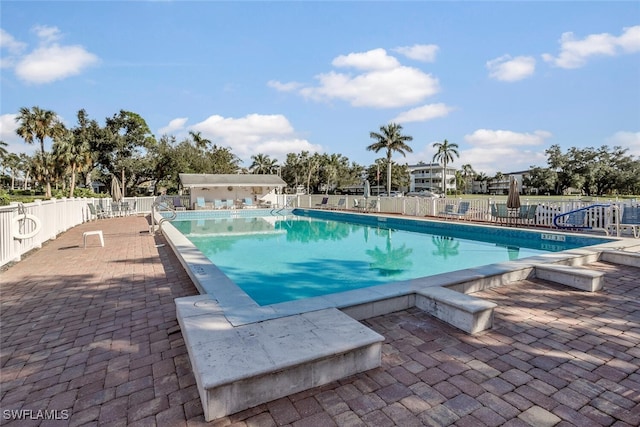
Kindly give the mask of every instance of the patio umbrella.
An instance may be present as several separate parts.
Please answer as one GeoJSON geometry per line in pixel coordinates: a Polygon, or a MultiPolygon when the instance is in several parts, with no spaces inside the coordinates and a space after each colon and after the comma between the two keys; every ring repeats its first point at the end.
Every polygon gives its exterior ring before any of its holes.
{"type": "Polygon", "coordinates": [[[370,184],[368,180],[365,180],[364,183],[364,198],[367,199],[370,197],[370,184]]]}
{"type": "Polygon", "coordinates": [[[111,186],[111,192],[112,198],[114,202],[121,202],[123,198],[122,196],[122,192],[120,184],[118,180],[115,176],[113,176],[111,186]]]}
{"type": "Polygon", "coordinates": [[[518,189],[517,179],[513,178],[510,183],[507,202],[507,207],[510,209],[519,209],[521,205],[518,189]]]}

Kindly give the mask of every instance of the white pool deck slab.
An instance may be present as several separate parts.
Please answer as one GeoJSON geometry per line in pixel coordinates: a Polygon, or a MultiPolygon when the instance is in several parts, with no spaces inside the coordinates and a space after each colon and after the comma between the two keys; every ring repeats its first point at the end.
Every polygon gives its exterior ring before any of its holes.
{"type": "Polygon", "coordinates": [[[622,238],[594,246],[540,255],[527,258],[339,293],[264,306],[259,305],[204,256],[192,243],[169,223],[164,223],[163,232],[187,272],[202,295],[176,299],[177,314],[196,377],[207,420],[212,420],[281,397],[379,366],[382,337],[357,321],[418,306],[467,333],[477,333],[492,326],[493,303],[482,301],[467,294],[533,277],[538,265],[554,265],[579,266],[607,257],[637,262],[640,242],[634,239],[622,238]],[[482,313],[474,318],[474,312],[482,313]]]}

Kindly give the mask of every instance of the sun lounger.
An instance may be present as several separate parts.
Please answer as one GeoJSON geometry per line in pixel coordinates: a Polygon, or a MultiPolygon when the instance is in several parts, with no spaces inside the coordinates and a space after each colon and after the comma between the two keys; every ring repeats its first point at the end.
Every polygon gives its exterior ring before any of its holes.
{"type": "Polygon", "coordinates": [[[620,223],[620,229],[629,229],[633,234],[634,238],[640,238],[640,206],[624,206],[622,216],[620,223]]]}
{"type": "Polygon", "coordinates": [[[196,200],[195,208],[198,209],[207,209],[206,203],[204,197],[197,197],[196,200]]]}
{"type": "Polygon", "coordinates": [[[327,197],[323,197],[321,203],[317,204],[314,205],[317,207],[322,208],[326,208],[328,206],[328,202],[329,198],[327,197]]]}

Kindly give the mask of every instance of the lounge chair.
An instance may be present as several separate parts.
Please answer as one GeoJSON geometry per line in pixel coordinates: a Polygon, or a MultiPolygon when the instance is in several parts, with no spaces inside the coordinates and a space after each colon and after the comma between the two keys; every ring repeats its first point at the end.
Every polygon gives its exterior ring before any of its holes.
{"type": "Polygon", "coordinates": [[[96,207],[93,203],[88,203],[88,207],[90,211],[92,218],[93,219],[97,220],[98,219],[102,219],[107,217],[107,213],[103,210],[101,206],[96,207]]]}
{"type": "Polygon", "coordinates": [[[376,210],[377,210],[377,199],[374,199],[370,200],[368,205],[366,206],[365,210],[366,212],[370,212],[376,210]]]}
{"type": "Polygon", "coordinates": [[[458,203],[458,210],[455,212],[450,213],[451,216],[459,218],[463,218],[469,214],[470,202],[465,201],[458,203]]]}
{"type": "Polygon", "coordinates": [[[497,204],[492,204],[491,206],[492,216],[495,222],[503,222],[501,223],[507,222],[510,218],[508,209],[506,204],[502,203],[497,204]]]}
{"type": "Polygon", "coordinates": [[[328,202],[329,198],[327,197],[323,197],[321,203],[317,204],[314,205],[317,207],[322,208],[326,208],[328,206],[328,202]]]}
{"type": "Polygon", "coordinates": [[[214,199],[214,209],[221,209],[223,208],[223,204],[222,200],[218,199],[214,199]]]}
{"type": "Polygon", "coordinates": [[[356,210],[362,210],[363,208],[363,207],[358,199],[353,199],[353,209],[356,210]]]}
{"type": "Polygon", "coordinates": [[[253,200],[251,197],[247,197],[243,199],[243,208],[253,208],[257,207],[253,204],[253,200]]]}
{"type": "Polygon", "coordinates": [[[223,203],[225,203],[225,207],[228,209],[233,209],[235,207],[235,203],[234,200],[230,199],[228,199],[223,203]]]}
{"type": "Polygon", "coordinates": [[[521,206],[519,215],[519,219],[522,223],[531,224],[535,224],[535,216],[538,204],[535,205],[521,206]]]}
{"type": "Polygon", "coordinates": [[[439,212],[439,215],[448,217],[454,214],[454,205],[452,204],[446,204],[445,207],[444,211],[439,212]]]}
{"type": "Polygon", "coordinates": [[[173,198],[173,205],[175,210],[180,210],[182,211],[186,210],[186,207],[182,204],[181,197],[177,196],[173,198]]]}
{"type": "Polygon", "coordinates": [[[640,238],[640,206],[624,206],[623,209],[622,217],[619,224],[621,229],[630,229],[633,234],[634,238],[640,238]]]}
{"type": "Polygon", "coordinates": [[[337,204],[338,205],[333,205],[332,208],[338,210],[344,209],[346,204],[346,199],[344,198],[340,198],[337,204]]]}
{"type": "Polygon", "coordinates": [[[197,197],[196,200],[195,208],[198,209],[206,209],[206,203],[204,197],[197,197]]]}

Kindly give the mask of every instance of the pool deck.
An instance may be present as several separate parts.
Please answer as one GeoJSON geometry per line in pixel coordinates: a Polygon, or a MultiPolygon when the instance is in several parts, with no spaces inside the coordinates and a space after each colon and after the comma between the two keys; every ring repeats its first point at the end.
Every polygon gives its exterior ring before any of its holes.
{"type": "Polygon", "coordinates": [[[0,274],[1,364],[0,403],[2,425],[144,426],[227,426],[340,426],[433,425],[480,426],[605,425],[628,426],[640,425],[640,268],[600,262],[591,263],[588,268],[606,273],[604,291],[589,293],[535,279],[473,294],[497,303],[493,329],[474,335],[466,334],[414,308],[365,320],[364,324],[386,338],[382,351],[382,366],[315,389],[297,393],[206,424],[196,384],[176,314],[175,298],[197,295],[197,291],[162,235],[149,235],[147,219],[140,217],[123,217],[85,223],[66,232],[0,274]],[[12,421],[5,419],[6,410],[33,410],[15,413],[37,418],[37,410],[57,411],[60,421],[12,421]],[[103,229],[105,248],[92,239],[84,250],[82,232],[103,229]]]}

